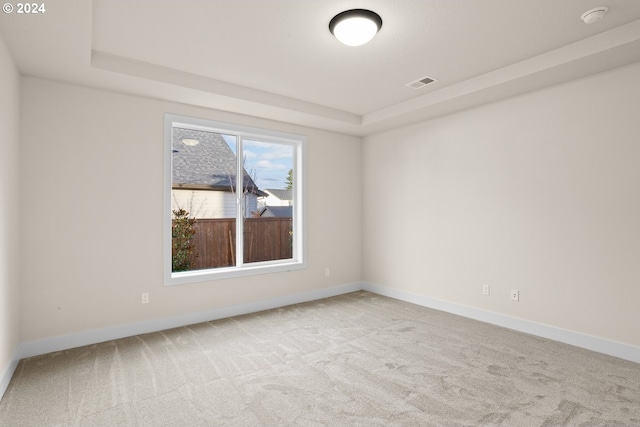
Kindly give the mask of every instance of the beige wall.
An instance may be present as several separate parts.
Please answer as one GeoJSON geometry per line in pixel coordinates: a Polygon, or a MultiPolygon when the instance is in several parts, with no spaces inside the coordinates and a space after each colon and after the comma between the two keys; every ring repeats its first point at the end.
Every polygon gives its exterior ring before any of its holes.
{"type": "MultiPolygon", "coordinates": [[[[28,78],[22,78],[21,179],[21,341],[25,341],[238,304],[364,280],[370,282],[640,346],[638,306],[640,302],[640,192],[636,189],[640,178],[640,88],[637,84],[639,64],[394,131],[360,139],[227,113],[28,78]],[[307,135],[309,268],[301,271],[173,287],[162,286],[162,128],[164,112],[193,116],[307,135]],[[509,289],[520,289],[521,302],[509,302],[509,289]],[[140,292],[150,292],[151,304],[140,305],[140,292]],[[480,294],[484,283],[492,286],[489,297],[480,294]],[[324,277],[324,267],[331,267],[331,277],[324,277]]],[[[20,243],[13,226],[18,217],[3,209],[0,302],[9,308],[3,311],[2,348],[15,348],[18,291],[15,253],[8,249],[20,243]]],[[[5,67],[0,70],[2,89],[15,94],[0,100],[3,145],[7,138],[10,156],[2,158],[2,203],[17,199],[17,74],[5,67]]]]}
{"type": "Polygon", "coordinates": [[[640,111],[640,64],[635,65],[364,139],[363,147],[363,274],[366,281],[432,297],[640,346],[640,111]],[[521,302],[509,301],[509,289],[519,289],[521,302]],[[491,285],[491,296],[481,295],[483,284],[491,285]],[[386,203],[380,203],[380,193],[388,196],[386,203]]]}
{"type": "Polygon", "coordinates": [[[20,184],[19,167],[20,162],[19,153],[19,74],[0,35],[0,207],[0,368],[0,375],[12,360],[12,356],[19,342],[19,311],[20,307],[19,292],[19,254],[20,250],[19,227],[19,188],[20,184]]]}
{"type": "Polygon", "coordinates": [[[106,92],[30,78],[22,78],[22,217],[23,221],[22,298],[22,340],[27,341],[98,328],[222,307],[359,281],[361,276],[361,199],[359,191],[348,192],[345,188],[359,188],[361,143],[357,138],[221,112],[106,92]],[[309,269],[299,271],[164,288],[162,271],[163,191],[163,116],[166,112],[307,135],[309,269]],[[150,304],[140,305],[141,292],[150,292],[150,304]],[[331,267],[331,277],[325,277],[325,267],[331,267]]]}

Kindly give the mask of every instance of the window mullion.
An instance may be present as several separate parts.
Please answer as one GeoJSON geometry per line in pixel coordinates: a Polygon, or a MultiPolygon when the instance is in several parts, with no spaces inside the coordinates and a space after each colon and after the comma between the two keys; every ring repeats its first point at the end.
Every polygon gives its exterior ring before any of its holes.
{"type": "Polygon", "coordinates": [[[237,136],[236,173],[236,240],[236,266],[240,267],[245,264],[243,258],[244,252],[244,189],[244,176],[243,153],[243,137],[240,135],[237,136]]]}

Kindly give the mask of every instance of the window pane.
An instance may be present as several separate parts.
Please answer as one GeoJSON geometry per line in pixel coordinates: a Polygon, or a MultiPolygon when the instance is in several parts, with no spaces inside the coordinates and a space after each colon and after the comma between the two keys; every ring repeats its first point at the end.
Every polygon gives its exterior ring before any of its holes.
{"type": "Polygon", "coordinates": [[[245,184],[244,199],[244,228],[243,252],[244,264],[293,258],[293,247],[294,243],[292,226],[294,214],[294,180],[293,176],[294,160],[294,147],[288,144],[267,142],[252,140],[243,140],[243,152],[245,169],[248,174],[245,184]]]}
{"type": "Polygon", "coordinates": [[[172,271],[186,271],[234,266],[237,264],[235,239],[236,231],[237,199],[236,194],[237,140],[235,136],[206,131],[174,126],[172,134],[172,187],[171,191],[172,227],[172,271]]]}
{"type": "Polygon", "coordinates": [[[304,136],[176,115],[166,113],[165,120],[164,278],[167,286],[267,273],[290,271],[306,268],[304,231],[305,227],[304,196],[304,136]]]}

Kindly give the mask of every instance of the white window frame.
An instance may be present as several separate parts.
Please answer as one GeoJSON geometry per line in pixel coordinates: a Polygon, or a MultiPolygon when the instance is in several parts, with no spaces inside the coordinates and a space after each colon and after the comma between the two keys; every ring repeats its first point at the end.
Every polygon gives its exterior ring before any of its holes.
{"type": "MultiPolygon", "coordinates": [[[[173,114],[165,113],[164,120],[164,174],[163,255],[164,285],[169,286],[271,273],[299,270],[307,268],[306,227],[306,204],[305,200],[306,188],[306,136],[282,132],[173,114]],[[293,247],[291,259],[256,262],[245,264],[240,263],[235,266],[180,272],[172,272],[172,236],[171,232],[172,220],[171,206],[172,182],[172,128],[176,126],[209,131],[237,137],[237,152],[242,152],[243,139],[255,140],[290,145],[294,148],[293,177],[294,187],[293,196],[293,247]]],[[[242,232],[243,228],[242,214],[243,204],[243,191],[235,191],[237,199],[236,230],[236,254],[241,256],[236,260],[242,260],[244,241],[242,232]]],[[[237,187],[242,188],[243,172],[242,156],[237,156],[237,187]]]]}

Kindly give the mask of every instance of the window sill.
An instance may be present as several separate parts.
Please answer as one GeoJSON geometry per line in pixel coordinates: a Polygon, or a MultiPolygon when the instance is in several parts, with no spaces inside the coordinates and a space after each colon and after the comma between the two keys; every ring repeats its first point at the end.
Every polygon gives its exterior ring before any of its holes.
{"type": "Polygon", "coordinates": [[[191,271],[185,272],[169,273],[168,277],[165,277],[165,286],[170,286],[228,279],[257,275],[273,273],[278,273],[306,269],[307,266],[305,262],[292,261],[288,262],[276,262],[278,263],[269,262],[257,263],[240,267],[233,267],[191,271]]]}

